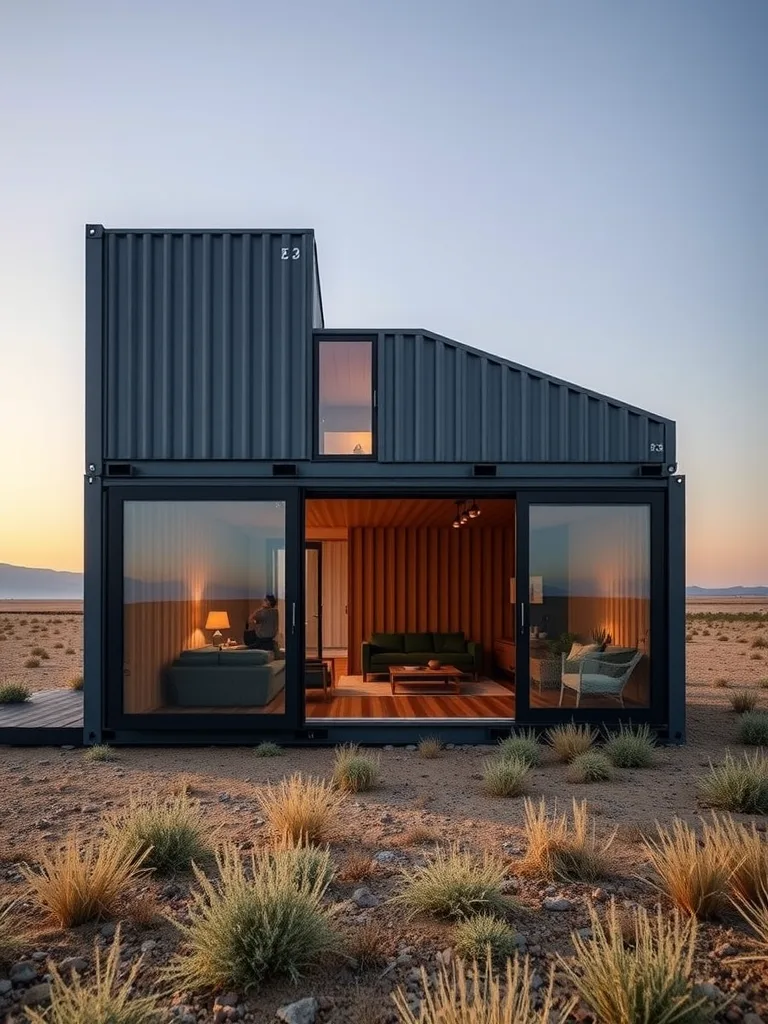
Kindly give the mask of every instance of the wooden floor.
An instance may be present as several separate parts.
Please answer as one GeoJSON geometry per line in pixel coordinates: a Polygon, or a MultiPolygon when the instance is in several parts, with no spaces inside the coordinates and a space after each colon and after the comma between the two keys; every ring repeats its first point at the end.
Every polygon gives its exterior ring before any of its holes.
{"type": "Polygon", "coordinates": [[[22,703],[0,705],[0,728],[83,728],[83,692],[62,689],[34,693],[29,701],[22,703]]]}
{"type": "Polygon", "coordinates": [[[382,719],[431,719],[475,718],[506,719],[514,716],[514,696],[477,696],[446,694],[404,694],[390,695],[388,691],[379,697],[364,696],[334,697],[329,701],[314,698],[306,702],[306,717],[314,719],[323,718],[343,719],[347,718],[382,719]]]}

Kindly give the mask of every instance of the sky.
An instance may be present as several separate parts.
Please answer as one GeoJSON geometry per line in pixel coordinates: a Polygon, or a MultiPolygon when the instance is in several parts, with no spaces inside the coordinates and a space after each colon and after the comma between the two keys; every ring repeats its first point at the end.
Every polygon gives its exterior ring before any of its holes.
{"type": "Polygon", "coordinates": [[[0,561],[73,570],[82,568],[84,223],[119,227],[315,227],[327,326],[426,328],[677,420],[679,469],[687,476],[687,581],[704,586],[768,584],[768,80],[768,4],[763,0],[648,0],[634,4],[605,0],[393,0],[389,2],[224,0],[0,1],[0,298],[0,561]]]}

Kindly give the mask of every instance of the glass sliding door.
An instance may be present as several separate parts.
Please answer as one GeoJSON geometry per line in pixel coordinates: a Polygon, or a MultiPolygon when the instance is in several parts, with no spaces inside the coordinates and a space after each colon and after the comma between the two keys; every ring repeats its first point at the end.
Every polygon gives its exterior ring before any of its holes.
{"type": "Polygon", "coordinates": [[[296,670],[295,590],[292,578],[297,553],[290,543],[292,521],[287,500],[191,499],[167,492],[155,497],[148,487],[140,494],[125,487],[122,499],[113,498],[111,513],[122,537],[122,575],[110,595],[120,612],[120,688],[112,702],[123,717],[165,723],[208,717],[222,725],[248,727],[259,720],[283,721],[296,703],[290,681],[296,670]]]}
{"type": "Polygon", "coordinates": [[[627,712],[649,713],[654,700],[654,665],[658,645],[664,642],[663,607],[659,553],[654,546],[663,509],[656,496],[632,500],[607,497],[572,501],[530,496],[523,503],[519,557],[522,593],[518,594],[518,715],[547,718],[581,716],[596,718],[627,717],[627,712]]]}

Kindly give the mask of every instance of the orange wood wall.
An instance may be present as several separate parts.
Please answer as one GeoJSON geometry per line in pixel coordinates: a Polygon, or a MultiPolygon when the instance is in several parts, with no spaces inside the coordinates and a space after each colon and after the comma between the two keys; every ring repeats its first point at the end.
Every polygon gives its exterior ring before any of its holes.
{"type": "Polygon", "coordinates": [[[361,673],[360,644],[374,632],[464,631],[468,639],[482,642],[487,670],[491,667],[494,639],[509,635],[513,626],[513,607],[510,603],[510,577],[514,576],[514,526],[488,526],[472,523],[459,530],[441,527],[352,527],[349,532],[349,673],[361,673]]]}

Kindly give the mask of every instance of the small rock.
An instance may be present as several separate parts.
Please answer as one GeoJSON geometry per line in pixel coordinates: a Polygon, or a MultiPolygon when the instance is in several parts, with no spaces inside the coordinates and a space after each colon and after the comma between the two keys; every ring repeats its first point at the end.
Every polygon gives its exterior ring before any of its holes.
{"type": "Polygon", "coordinates": [[[732,1005],[726,1012],[725,1016],[728,1021],[733,1022],[733,1024],[737,1024],[743,1020],[743,1012],[736,1006],[732,1005]]]}
{"type": "Polygon", "coordinates": [[[287,1024],[314,1024],[318,1008],[318,1001],[313,997],[307,997],[290,1004],[277,1008],[276,1017],[287,1024]]]}
{"type": "Polygon", "coordinates": [[[538,972],[534,971],[531,977],[530,986],[532,991],[537,991],[544,985],[544,981],[538,972]]]}
{"type": "Polygon", "coordinates": [[[576,934],[583,939],[591,939],[593,933],[591,927],[584,927],[576,930],[576,934]]]}
{"type": "Polygon", "coordinates": [[[414,751],[418,748],[413,744],[409,744],[404,748],[408,751],[414,751]]]}
{"type": "Polygon", "coordinates": [[[101,935],[106,938],[111,938],[115,935],[116,929],[116,925],[112,922],[108,922],[101,927],[100,932],[101,935]]]}
{"type": "Polygon", "coordinates": [[[234,992],[229,992],[222,995],[215,996],[214,1009],[220,1007],[236,1007],[239,1002],[239,995],[234,992]]]}
{"type": "Polygon", "coordinates": [[[218,798],[219,802],[227,802],[231,801],[231,796],[227,793],[224,792],[219,794],[218,798]]]}
{"type": "Polygon", "coordinates": [[[176,1024],[197,1024],[197,1018],[193,1006],[181,1004],[172,1008],[171,1013],[176,1024]]]}
{"type": "Polygon", "coordinates": [[[382,748],[386,751],[390,751],[394,749],[393,745],[389,744],[386,745],[382,748]]]}
{"type": "Polygon", "coordinates": [[[5,979],[0,979],[0,995],[4,995],[11,991],[12,987],[12,981],[5,979]]]}
{"type": "Polygon", "coordinates": [[[453,950],[450,946],[438,954],[439,961],[446,967],[450,965],[452,961],[453,957],[453,950]]]}
{"type": "Polygon", "coordinates": [[[569,900],[564,898],[546,897],[542,903],[543,909],[549,911],[561,912],[571,910],[574,904],[569,900]]]}
{"type": "Polygon", "coordinates": [[[446,751],[447,750],[451,750],[455,749],[455,744],[451,743],[447,743],[445,746],[446,751]]]}
{"type": "Polygon", "coordinates": [[[396,854],[391,851],[380,851],[375,854],[373,859],[380,864],[386,864],[394,862],[396,859],[396,854]]]}
{"type": "Polygon", "coordinates": [[[715,985],[711,983],[702,983],[694,986],[693,991],[694,998],[699,998],[703,997],[711,1001],[716,1003],[721,1001],[725,998],[723,992],[715,985]]]}
{"type": "Polygon", "coordinates": [[[748,1013],[744,1015],[743,1024],[764,1024],[763,1018],[755,1013],[748,1013]]]}
{"type": "Polygon", "coordinates": [[[37,978],[37,965],[30,961],[19,961],[12,966],[10,970],[9,975],[11,982],[15,984],[26,984],[37,978]]]}
{"type": "Polygon", "coordinates": [[[379,906],[380,900],[371,890],[366,887],[360,887],[353,892],[352,897],[353,902],[359,907],[364,908],[373,908],[379,906]]]}
{"type": "Polygon", "coordinates": [[[61,972],[72,971],[82,972],[86,969],[88,965],[86,960],[82,957],[72,956],[73,957],[68,957],[61,961],[59,968],[61,972]]]}
{"type": "Polygon", "coordinates": [[[62,750],[69,751],[74,749],[76,748],[72,745],[66,744],[67,745],[62,745],[61,748],[62,750]]]}
{"type": "Polygon", "coordinates": [[[521,933],[515,933],[512,941],[516,948],[522,951],[526,950],[527,944],[527,938],[525,934],[521,933]]]}
{"type": "Polygon", "coordinates": [[[382,824],[391,824],[395,822],[395,818],[388,812],[384,812],[379,819],[382,824]]]}
{"type": "Polygon", "coordinates": [[[31,954],[31,959],[37,962],[41,962],[47,960],[48,954],[44,951],[36,951],[31,954]]]}
{"type": "Polygon", "coordinates": [[[22,998],[22,1005],[28,1005],[42,1004],[50,1002],[51,996],[50,984],[46,983],[42,983],[34,985],[27,989],[22,998]]]}
{"type": "Polygon", "coordinates": [[[144,954],[149,953],[156,948],[157,944],[156,940],[149,939],[142,942],[141,947],[141,952],[144,954]]]}

